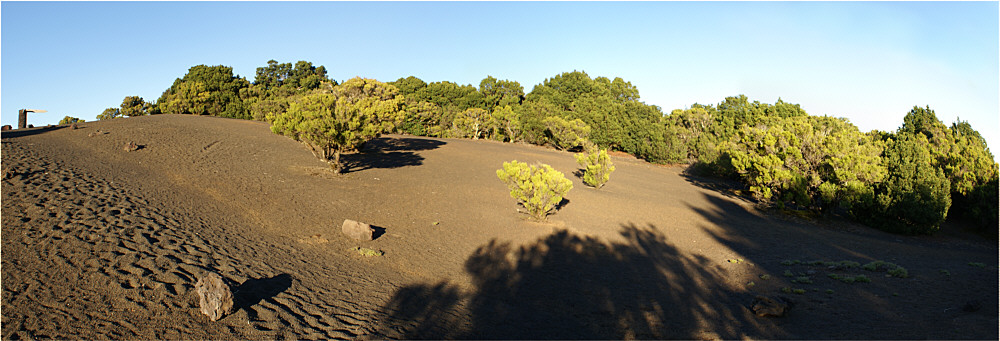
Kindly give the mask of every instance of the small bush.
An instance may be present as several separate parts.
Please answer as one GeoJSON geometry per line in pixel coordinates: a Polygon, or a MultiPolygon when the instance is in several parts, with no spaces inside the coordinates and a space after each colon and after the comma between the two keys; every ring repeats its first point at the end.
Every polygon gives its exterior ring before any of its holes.
{"type": "Polygon", "coordinates": [[[610,179],[610,175],[615,169],[606,149],[599,149],[595,146],[586,148],[585,152],[574,154],[578,164],[584,167],[583,172],[583,182],[589,186],[596,188],[601,188],[610,179]]]}
{"type": "Polygon", "coordinates": [[[807,284],[812,284],[813,282],[810,277],[806,276],[800,276],[791,281],[794,283],[807,284]]]}
{"type": "Polygon", "coordinates": [[[853,276],[845,275],[843,276],[829,272],[828,277],[835,280],[838,280],[845,283],[853,283],[857,282],[868,283],[872,281],[866,276],[862,275],[853,276]]]}
{"type": "Polygon", "coordinates": [[[384,255],[384,251],[371,249],[362,247],[355,247],[353,250],[357,252],[361,255],[369,257],[379,257],[384,255]]]}
{"type": "Polygon", "coordinates": [[[893,277],[904,278],[908,278],[908,271],[904,268],[890,262],[878,261],[874,261],[861,266],[864,270],[876,272],[886,272],[893,277]]]}
{"type": "Polygon", "coordinates": [[[528,210],[528,214],[538,220],[545,220],[547,215],[553,213],[567,192],[572,189],[572,182],[564,177],[562,173],[553,169],[548,165],[543,164],[538,167],[515,161],[503,162],[503,169],[497,170],[497,177],[510,188],[510,195],[528,210]]]}
{"type": "Polygon", "coordinates": [[[58,124],[61,125],[67,125],[77,123],[83,123],[86,121],[75,117],[65,116],[64,118],[60,120],[58,124]]]}

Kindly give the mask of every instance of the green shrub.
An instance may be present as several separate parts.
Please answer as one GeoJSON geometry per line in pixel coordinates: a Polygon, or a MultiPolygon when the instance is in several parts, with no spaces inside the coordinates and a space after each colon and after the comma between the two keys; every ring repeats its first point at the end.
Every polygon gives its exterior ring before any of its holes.
{"type": "Polygon", "coordinates": [[[384,256],[384,251],[371,249],[363,247],[356,247],[352,249],[357,252],[361,255],[369,257],[377,257],[384,256]]]}
{"type": "Polygon", "coordinates": [[[75,117],[66,116],[61,120],[60,120],[58,124],[61,125],[67,125],[75,123],[81,123],[85,122],[85,121],[75,117]]]}
{"type": "Polygon", "coordinates": [[[908,278],[908,271],[904,268],[895,264],[890,262],[878,261],[874,261],[861,266],[864,270],[876,272],[886,272],[893,277],[904,278],[908,278]]]}
{"type": "Polygon", "coordinates": [[[813,282],[810,277],[806,276],[799,276],[792,280],[793,283],[808,284],[812,284],[813,282]]]}
{"type": "Polygon", "coordinates": [[[343,166],[340,161],[341,153],[355,150],[364,143],[380,136],[381,133],[391,131],[401,122],[405,115],[402,107],[403,99],[395,87],[371,79],[353,78],[333,88],[332,94],[317,93],[305,96],[291,104],[286,112],[279,114],[269,114],[267,119],[271,122],[272,132],[290,137],[308,146],[315,156],[329,164],[335,173],[341,173],[343,166]]]}
{"type": "Polygon", "coordinates": [[[609,179],[611,173],[616,170],[605,148],[598,150],[596,146],[588,147],[585,152],[574,154],[578,164],[584,167],[583,172],[583,182],[588,185],[595,188],[601,188],[609,179]]]}
{"type": "Polygon", "coordinates": [[[553,213],[567,192],[571,190],[573,186],[571,181],[565,178],[561,172],[555,170],[548,165],[543,164],[538,167],[515,161],[503,162],[503,169],[497,170],[497,177],[509,187],[511,196],[527,209],[529,215],[538,220],[545,220],[547,215],[553,213]]]}

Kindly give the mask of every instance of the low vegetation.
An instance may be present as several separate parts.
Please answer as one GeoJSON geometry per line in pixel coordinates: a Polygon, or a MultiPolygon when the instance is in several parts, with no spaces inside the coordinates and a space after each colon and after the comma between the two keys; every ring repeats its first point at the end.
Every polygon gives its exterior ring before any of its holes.
{"type": "Polygon", "coordinates": [[[380,250],[376,250],[368,248],[362,247],[356,247],[352,249],[352,250],[363,256],[370,257],[379,257],[384,256],[385,252],[380,250]]]}
{"type": "Polygon", "coordinates": [[[85,121],[75,117],[66,116],[58,122],[58,125],[68,125],[76,123],[84,123],[85,121]]]}
{"type": "Polygon", "coordinates": [[[528,214],[537,220],[544,221],[548,215],[555,211],[565,196],[573,187],[572,182],[564,177],[563,173],[559,172],[548,165],[543,164],[536,166],[514,160],[510,162],[503,162],[503,168],[496,171],[497,177],[510,189],[510,196],[515,199],[526,209],[528,214]]]}
{"type": "Polygon", "coordinates": [[[611,173],[615,171],[615,168],[606,149],[599,149],[595,146],[587,146],[584,152],[575,154],[576,161],[583,168],[582,177],[584,183],[589,186],[596,188],[601,188],[609,181],[611,173]]]}

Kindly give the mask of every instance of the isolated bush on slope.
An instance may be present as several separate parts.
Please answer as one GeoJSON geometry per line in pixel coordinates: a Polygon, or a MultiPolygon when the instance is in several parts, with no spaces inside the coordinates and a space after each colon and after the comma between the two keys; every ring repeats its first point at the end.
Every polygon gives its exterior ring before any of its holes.
{"type": "Polygon", "coordinates": [[[313,94],[302,97],[299,101],[293,102],[285,113],[268,116],[272,132],[290,137],[307,145],[316,157],[329,163],[336,174],[343,170],[340,161],[341,153],[356,150],[364,143],[380,136],[381,133],[390,131],[401,122],[405,114],[402,110],[403,98],[394,87],[372,79],[354,78],[334,87],[331,94],[313,94]]]}
{"type": "Polygon", "coordinates": [[[510,195],[528,210],[528,214],[538,220],[545,220],[547,215],[554,211],[563,198],[572,188],[572,182],[564,177],[562,173],[553,169],[548,165],[543,164],[538,167],[515,161],[503,162],[503,169],[497,170],[497,175],[500,180],[505,183],[510,190],[510,195]]]}
{"type": "Polygon", "coordinates": [[[589,145],[584,152],[575,154],[576,161],[584,168],[583,173],[583,182],[588,185],[595,188],[601,188],[610,179],[610,175],[615,169],[606,149],[599,149],[593,145],[589,145]]]}

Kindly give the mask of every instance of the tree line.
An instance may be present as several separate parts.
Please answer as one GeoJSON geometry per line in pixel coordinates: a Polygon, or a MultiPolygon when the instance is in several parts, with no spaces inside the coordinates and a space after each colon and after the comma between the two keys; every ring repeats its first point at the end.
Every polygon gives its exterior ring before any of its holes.
{"type": "MultiPolygon", "coordinates": [[[[294,64],[271,61],[257,69],[253,83],[234,74],[230,66],[193,66],[152,103],[137,96],[126,96],[119,107],[106,109],[97,119],[158,114],[190,114],[268,121],[276,133],[290,134],[286,114],[307,115],[324,101],[336,101],[347,93],[377,92],[392,94],[392,107],[379,114],[393,119],[381,131],[433,137],[481,139],[552,146],[564,150],[581,150],[588,145],[624,152],[653,163],[686,163],[694,173],[739,181],[752,197],[770,206],[823,214],[840,210],[870,226],[899,233],[933,233],[949,215],[995,233],[998,222],[998,166],[981,135],[964,120],[945,125],[929,107],[913,107],[895,132],[862,131],[844,118],[808,115],[799,105],[779,100],[774,104],[752,101],[743,95],[728,97],[716,104],[697,104],[665,113],[659,107],[641,102],[638,88],[621,78],[593,77],[582,71],[565,72],[546,79],[527,93],[519,82],[487,76],[476,86],[445,81],[428,83],[412,76],[384,83],[373,80],[352,80],[349,86],[328,78],[326,68],[302,60],[294,64]]],[[[351,148],[334,150],[324,146],[312,148],[314,153],[338,154],[351,148]]]]}

